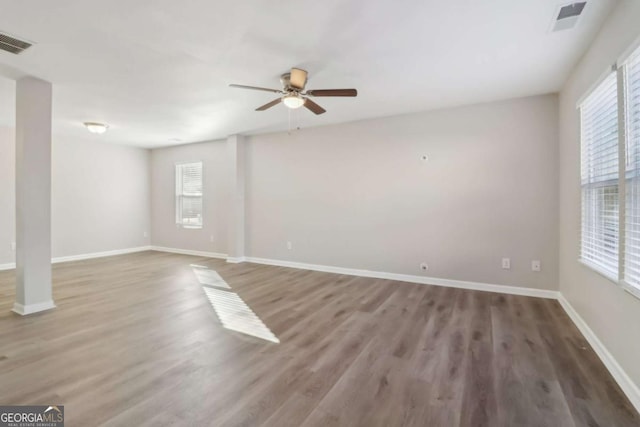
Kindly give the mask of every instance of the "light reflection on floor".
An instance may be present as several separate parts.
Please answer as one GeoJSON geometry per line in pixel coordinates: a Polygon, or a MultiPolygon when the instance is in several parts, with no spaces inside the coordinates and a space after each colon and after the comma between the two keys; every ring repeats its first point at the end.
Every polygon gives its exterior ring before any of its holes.
{"type": "Polygon", "coordinates": [[[225,288],[230,290],[230,287],[222,278],[217,272],[206,267],[201,266],[192,264],[191,267],[199,282],[203,285],[213,286],[225,288]]]}
{"type": "Polygon", "coordinates": [[[230,290],[231,288],[217,272],[206,267],[198,265],[191,265],[192,268],[199,282],[203,285],[203,289],[215,312],[224,327],[228,329],[276,343],[280,341],[241,298],[235,293],[230,290]]]}

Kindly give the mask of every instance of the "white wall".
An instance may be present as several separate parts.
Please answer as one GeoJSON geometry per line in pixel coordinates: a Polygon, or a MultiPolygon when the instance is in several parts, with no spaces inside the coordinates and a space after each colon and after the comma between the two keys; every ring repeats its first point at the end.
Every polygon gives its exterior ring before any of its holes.
{"type": "Polygon", "coordinates": [[[547,95],[453,109],[306,129],[297,132],[260,135],[247,138],[247,250],[249,256],[352,268],[545,289],[557,289],[557,147],[557,96],[547,95]],[[542,260],[542,272],[532,273],[530,262],[535,259],[542,260]],[[501,257],[511,257],[512,270],[501,270],[501,257]],[[429,264],[429,271],[422,273],[418,266],[423,260],[429,264]],[[426,163],[420,160],[424,153],[431,159],[426,163]],[[286,241],[292,241],[293,249],[287,250],[286,241]]]}
{"type": "Polygon", "coordinates": [[[640,35],[640,0],[622,0],[611,14],[594,42],[566,83],[560,95],[560,289],[563,294],[604,344],[635,383],[640,386],[640,300],[625,292],[615,284],[579,263],[580,207],[580,160],[579,115],[575,105],[579,99],[611,66],[616,60],[640,35]]]}
{"type": "Polygon", "coordinates": [[[152,244],[156,246],[226,254],[227,247],[227,213],[229,196],[228,173],[228,159],[225,141],[215,141],[151,150],[151,167],[152,185],[151,189],[152,217],[152,244]],[[175,221],[175,163],[203,161],[204,184],[203,229],[185,229],[177,227],[175,221]]]}
{"type": "MultiPolygon", "coordinates": [[[[73,141],[54,137],[52,152],[52,257],[59,257],[130,248],[149,245],[151,240],[142,236],[144,232],[150,233],[149,161],[150,154],[148,150],[101,143],[89,135],[84,141],[73,141]]],[[[0,264],[15,262],[15,252],[11,251],[10,245],[15,239],[15,152],[14,129],[0,127],[0,264]]]]}

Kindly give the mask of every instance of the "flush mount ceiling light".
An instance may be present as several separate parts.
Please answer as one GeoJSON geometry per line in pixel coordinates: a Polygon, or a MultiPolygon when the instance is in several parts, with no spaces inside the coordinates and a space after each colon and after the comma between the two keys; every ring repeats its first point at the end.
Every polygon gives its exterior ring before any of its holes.
{"type": "Polygon", "coordinates": [[[283,97],[282,100],[285,105],[286,106],[291,109],[296,109],[301,107],[304,105],[305,101],[300,95],[296,94],[290,94],[283,97]]]}
{"type": "Polygon", "coordinates": [[[108,128],[108,125],[100,123],[92,122],[85,122],[84,124],[86,128],[87,128],[89,132],[97,134],[102,134],[106,132],[108,128]]]}

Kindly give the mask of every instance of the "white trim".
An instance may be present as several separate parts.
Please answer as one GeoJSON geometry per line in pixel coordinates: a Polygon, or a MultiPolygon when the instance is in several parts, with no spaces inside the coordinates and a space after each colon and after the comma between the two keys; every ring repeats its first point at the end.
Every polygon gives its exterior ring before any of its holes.
{"type": "Polygon", "coordinates": [[[242,256],[240,257],[227,257],[226,261],[228,262],[226,263],[241,263],[247,261],[247,257],[242,256]]]}
{"type": "Polygon", "coordinates": [[[623,279],[619,280],[608,274],[603,270],[605,269],[600,269],[597,265],[585,260],[578,259],[578,263],[582,265],[591,271],[606,279],[610,281],[635,297],[640,299],[640,288],[639,288],[628,283],[623,279]]]}
{"type": "Polygon", "coordinates": [[[630,378],[593,331],[561,293],[557,299],[565,311],[592,347],[614,379],[621,388],[636,410],[640,411],[640,389],[630,378]]]}
{"type": "Polygon", "coordinates": [[[192,161],[174,162],[174,187],[175,191],[174,200],[174,205],[176,220],[176,227],[181,229],[188,230],[202,230],[204,225],[205,209],[204,188],[205,178],[205,174],[204,161],[202,160],[192,161]],[[177,171],[177,167],[181,165],[195,164],[200,163],[201,165],[202,195],[201,193],[202,205],[201,220],[200,224],[194,225],[188,225],[186,226],[182,223],[178,223],[177,220],[178,213],[177,198],[180,196],[177,192],[177,180],[178,176],[177,171]]]}
{"type": "Polygon", "coordinates": [[[616,62],[617,66],[620,67],[624,65],[625,65],[629,58],[640,46],[640,37],[639,37],[634,40],[634,41],[618,58],[616,62]]]}
{"type": "Polygon", "coordinates": [[[0,264],[0,271],[16,269],[16,264],[14,263],[7,263],[3,264],[0,264]]]}
{"type": "Polygon", "coordinates": [[[636,286],[632,285],[628,283],[625,280],[621,280],[620,283],[621,287],[627,292],[633,296],[640,299],[640,288],[636,286]]]}
{"type": "Polygon", "coordinates": [[[616,277],[608,272],[603,268],[596,263],[585,260],[581,258],[578,258],[577,262],[591,271],[608,280],[618,285],[620,281],[616,277]]]}
{"type": "Polygon", "coordinates": [[[57,257],[52,258],[52,263],[60,263],[90,259],[97,258],[113,256],[133,253],[147,251],[151,250],[151,246],[144,246],[140,247],[129,248],[107,251],[91,253],[76,255],[57,257]]]}
{"type": "Polygon", "coordinates": [[[617,67],[614,65],[610,67],[598,77],[592,85],[587,89],[583,95],[579,97],[576,103],[576,109],[580,109],[581,106],[589,95],[597,89],[604,80],[617,71],[617,67]]]}
{"type": "MultiPolygon", "coordinates": [[[[83,260],[119,255],[134,253],[152,250],[150,246],[144,246],[140,247],[129,248],[107,251],[90,253],[52,258],[52,264],[60,263],[83,260]]],[[[16,262],[11,263],[0,264],[0,271],[7,270],[11,270],[16,268],[16,262]]]]}
{"type": "Polygon", "coordinates": [[[56,308],[56,306],[53,301],[54,300],[50,300],[42,303],[23,305],[16,302],[13,307],[12,311],[22,316],[31,314],[56,308]]]}
{"type": "Polygon", "coordinates": [[[184,249],[163,247],[157,246],[151,246],[149,250],[155,251],[173,253],[187,255],[206,257],[213,258],[227,259],[227,254],[212,252],[199,251],[184,249]]]}
{"type": "Polygon", "coordinates": [[[252,263],[286,267],[341,274],[365,277],[385,279],[421,284],[434,285],[490,292],[537,297],[551,299],[557,299],[559,294],[558,291],[502,285],[438,278],[366,270],[320,265],[270,259],[251,257],[245,257],[246,261],[252,263]]]}

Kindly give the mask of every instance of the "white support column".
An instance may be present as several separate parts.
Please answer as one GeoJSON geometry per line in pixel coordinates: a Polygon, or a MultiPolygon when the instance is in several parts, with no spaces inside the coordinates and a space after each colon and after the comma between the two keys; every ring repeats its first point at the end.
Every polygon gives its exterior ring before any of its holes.
{"type": "Polygon", "coordinates": [[[52,118],[52,83],[30,77],[18,79],[16,85],[16,244],[16,300],[12,311],[24,315],[50,309],[55,307],[52,297],[51,258],[51,140],[52,118]]]}
{"type": "Polygon", "coordinates": [[[229,222],[227,241],[228,262],[235,263],[243,262],[245,259],[245,155],[244,138],[240,135],[232,135],[227,138],[227,152],[230,168],[229,172],[230,190],[230,205],[228,215],[228,224],[229,222]]]}

